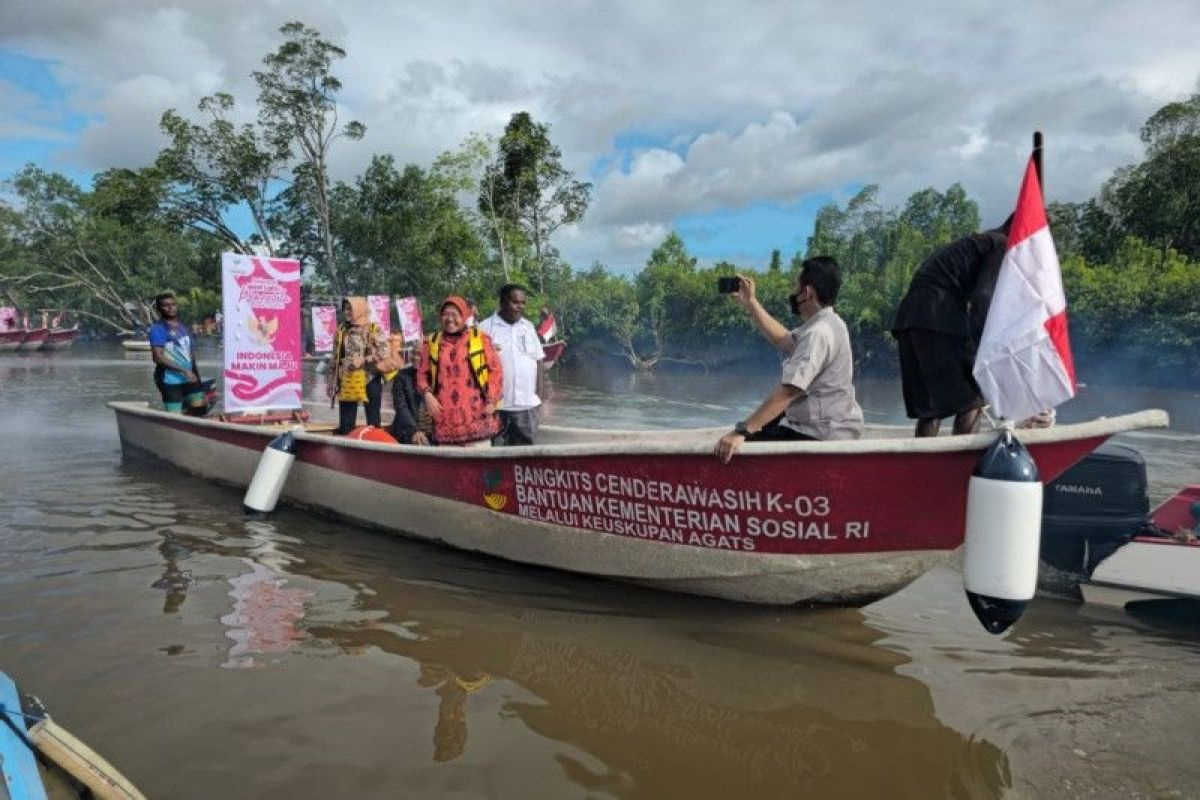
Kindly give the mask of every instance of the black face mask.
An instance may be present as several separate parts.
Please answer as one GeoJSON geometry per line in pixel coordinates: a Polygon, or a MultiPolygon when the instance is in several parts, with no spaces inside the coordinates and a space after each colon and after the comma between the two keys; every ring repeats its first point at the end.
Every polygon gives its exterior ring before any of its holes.
{"type": "Polygon", "coordinates": [[[789,305],[791,310],[794,315],[799,316],[801,315],[799,299],[797,295],[793,294],[789,296],[789,305]]]}

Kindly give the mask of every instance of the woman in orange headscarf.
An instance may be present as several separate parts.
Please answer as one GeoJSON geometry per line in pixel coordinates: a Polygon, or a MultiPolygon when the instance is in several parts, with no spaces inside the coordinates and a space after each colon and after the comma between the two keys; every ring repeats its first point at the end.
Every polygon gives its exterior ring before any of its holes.
{"type": "Polygon", "coordinates": [[[434,422],[434,439],[437,444],[454,444],[464,446],[487,446],[500,429],[496,412],[502,393],[502,367],[490,339],[475,326],[466,327],[469,309],[464,299],[458,296],[449,296],[440,307],[441,329],[423,341],[416,379],[416,385],[434,422]]]}
{"type": "Polygon", "coordinates": [[[358,403],[365,404],[367,425],[381,427],[382,379],[378,370],[378,362],[388,355],[388,344],[379,326],[369,320],[369,305],[364,297],[350,297],[343,300],[342,307],[343,321],[337,331],[333,356],[332,380],[329,387],[332,399],[335,395],[339,406],[339,425],[335,433],[345,435],[353,429],[357,420],[358,403]]]}

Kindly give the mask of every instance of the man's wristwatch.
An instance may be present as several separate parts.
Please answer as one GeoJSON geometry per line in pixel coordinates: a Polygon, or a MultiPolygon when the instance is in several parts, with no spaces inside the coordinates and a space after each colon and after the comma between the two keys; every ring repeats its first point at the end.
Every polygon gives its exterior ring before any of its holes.
{"type": "Polygon", "coordinates": [[[747,428],[745,421],[738,421],[733,428],[733,433],[746,437],[750,435],[750,432],[747,428]]]}

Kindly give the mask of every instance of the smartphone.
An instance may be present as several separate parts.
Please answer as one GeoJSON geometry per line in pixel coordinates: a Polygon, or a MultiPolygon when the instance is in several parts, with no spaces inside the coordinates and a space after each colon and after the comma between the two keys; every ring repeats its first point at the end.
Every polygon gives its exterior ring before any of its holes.
{"type": "Polygon", "coordinates": [[[719,293],[736,293],[740,287],[740,279],[736,276],[723,276],[717,278],[717,289],[719,293]]]}

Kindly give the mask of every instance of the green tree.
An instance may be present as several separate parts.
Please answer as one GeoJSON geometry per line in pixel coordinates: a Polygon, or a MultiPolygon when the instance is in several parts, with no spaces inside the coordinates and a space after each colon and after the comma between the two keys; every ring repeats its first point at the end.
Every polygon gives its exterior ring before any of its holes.
{"type": "Polygon", "coordinates": [[[772,249],[771,256],[768,268],[770,272],[779,272],[782,268],[781,251],[778,249],[772,249]]]}
{"type": "MultiPolygon", "coordinates": [[[[957,183],[952,185],[943,193],[929,187],[910,195],[901,209],[886,209],[877,202],[878,187],[867,186],[848,202],[845,209],[833,204],[820,209],[805,258],[820,255],[834,256],[842,267],[844,284],[837,306],[851,333],[857,363],[867,367],[890,367],[895,362],[895,344],[889,332],[896,310],[916,269],[936,248],[979,229],[980,221],[978,206],[957,183]]],[[[799,268],[801,257],[793,259],[793,267],[799,268]]]]}
{"type": "Polygon", "coordinates": [[[497,143],[494,136],[472,133],[457,150],[443,152],[435,161],[431,171],[433,178],[457,195],[475,192],[474,212],[478,225],[494,249],[506,283],[516,280],[523,280],[523,267],[529,260],[530,246],[519,225],[506,213],[501,193],[502,172],[494,167],[497,143]]]}
{"type": "MultiPolygon", "coordinates": [[[[5,268],[12,273],[12,285],[32,302],[64,310],[118,332],[128,332],[155,319],[149,297],[167,287],[190,287],[204,284],[204,265],[216,261],[211,237],[183,232],[163,218],[160,210],[165,188],[164,177],[155,169],[132,170],[114,169],[96,174],[91,192],[86,192],[66,177],[28,165],[7,183],[19,203],[19,216],[7,216],[9,246],[20,248],[20,261],[5,268]]],[[[206,273],[213,284],[215,276],[211,268],[206,273]]]]}
{"type": "Polygon", "coordinates": [[[235,252],[249,253],[251,244],[260,244],[273,254],[272,238],[267,226],[271,183],[278,178],[286,153],[270,147],[260,129],[250,123],[239,127],[229,118],[235,112],[235,102],[231,95],[220,93],[200,99],[198,109],[209,117],[206,126],[190,122],[172,108],[163,113],[159,126],[171,141],[157,156],[156,165],[169,183],[170,191],[165,195],[164,204],[174,221],[212,235],[235,252]],[[253,242],[244,240],[229,219],[230,209],[241,206],[249,210],[256,232],[253,242]]]}
{"type": "Polygon", "coordinates": [[[575,180],[572,174],[561,165],[561,150],[550,141],[548,124],[535,122],[527,112],[517,112],[511,118],[498,144],[495,160],[485,171],[481,179],[478,206],[485,217],[499,208],[512,226],[520,229],[532,246],[538,291],[544,293],[548,266],[557,259],[557,253],[549,241],[553,233],[564,225],[573,224],[582,220],[590,200],[591,184],[575,180]]]}
{"type": "Polygon", "coordinates": [[[279,29],[285,40],[276,51],[264,57],[265,70],[252,73],[259,88],[258,107],[260,124],[267,134],[272,151],[298,157],[293,173],[295,180],[290,200],[294,209],[308,209],[321,245],[319,265],[327,275],[330,288],[337,294],[344,294],[338,270],[331,219],[330,187],[328,158],[333,142],[341,137],[356,141],[365,135],[365,127],[355,120],[339,125],[336,97],[342,84],[331,72],[333,62],[345,56],[345,50],[322,38],[320,32],[300,22],[289,22],[279,29]]]}
{"type": "MultiPolygon", "coordinates": [[[[377,156],[353,185],[338,183],[332,193],[333,216],[347,285],[359,292],[385,292],[439,299],[451,291],[465,292],[475,276],[486,271],[486,253],[484,244],[468,214],[459,206],[453,186],[412,164],[398,171],[392,156],[377,156]]],[[[483,276],[489,286],[497,285],[492,275],[483,276]]]]}
{"type": "Polygon", "coordinates": [[[1192,258],[1200,257],[1200,93],[1184,101],[1171,103],[1158,110],[1142,127],[1141,137],[1146,146],[1146,159],[1141,163],[1119,169],[1105,185],[1101,197],[1106,208],[1110,209],[1124,232],[1137,236],[1157,247],[1165,260],[1167,250],[1172,249],[1192,258]]]}
{"type": "Polygon", "coordinates": [[[612,354],[618,356],[635,369],[644,361],[636,344],[644,327],[635,289],[628,279],[613,274],[597,263],[587,271],[573,276],[563,284],[555,299],[555,314],[560,323],[580,346],[572,345],[572,349],[580,349],[599,355],[612,354]]]}

